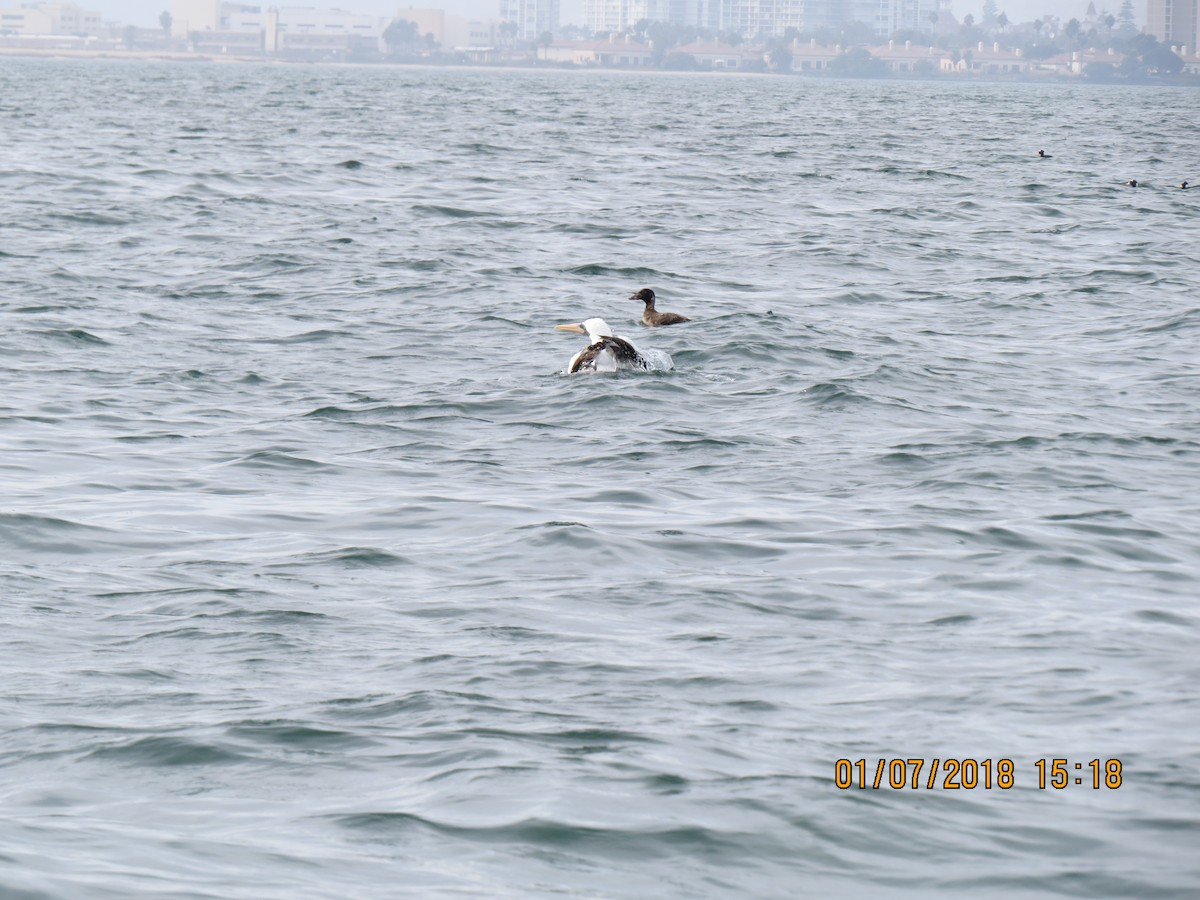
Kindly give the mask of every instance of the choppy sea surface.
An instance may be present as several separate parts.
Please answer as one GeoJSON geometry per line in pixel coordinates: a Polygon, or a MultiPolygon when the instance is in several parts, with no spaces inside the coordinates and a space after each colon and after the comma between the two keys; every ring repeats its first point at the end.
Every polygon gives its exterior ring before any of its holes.
{"type": "Polygon", "coordinates": [[[1200,91],[1149,88],[14,60],[0,62],[0,890],[2,898],[684,897],[1195,898],[1200,891],[1200,271],[1200,187],[1197,145],[1200,91]],[[566,361],[587,341],[552,328],[594,316],[675,362],[671,371],[565,376],[566,361]],[[927,785],[934,759],[992,761],[992,787],[927,785]],[[692,323],[649,330],[629,294],[645,286],[692,323]],[[868,788],[837,786],[837,760],[862,761],[868,788]],[[1038,785],[1055,760],[1065,759],[1066,788],[1038,785]]]}

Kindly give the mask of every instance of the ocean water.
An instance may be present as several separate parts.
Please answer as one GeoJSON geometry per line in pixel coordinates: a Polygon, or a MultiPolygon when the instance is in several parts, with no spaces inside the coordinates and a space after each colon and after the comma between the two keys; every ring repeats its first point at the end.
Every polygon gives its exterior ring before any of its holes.
{"type": "Polygon", "coordinates": [[[684,897],[1192,898],[1200,894],[1200,421],[1200,193],[1175,186],[1200,177],[1200,91],[1068,85],[843,82],[777,78],[0,60],[0,895],[4,898],[684,897]],[[594,316],[675,362],[669,371],[567,376],[562,371],[585,339],[552,328],[594,316]],[[690,324],[648,330],[630,293],[649,286],[690,324]]]}

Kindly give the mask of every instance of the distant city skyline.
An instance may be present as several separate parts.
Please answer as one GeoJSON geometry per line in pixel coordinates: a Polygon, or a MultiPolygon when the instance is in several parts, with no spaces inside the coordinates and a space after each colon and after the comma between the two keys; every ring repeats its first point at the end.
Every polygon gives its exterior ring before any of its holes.
{"type": "MultiPolygon", "coordinates": [[[[490,19],[499,18],[500,0],[430,0],[424,3],[411,2],[397,3],[392,0],[298,0],[298,2],[262,2],[266,6],[306,6],[322,8],[338,8],[357,13],[385,16],[398,15],[405,8],[442,8],[457,15],[490,19]]],[[[170,9],[170,0],[72,0],[84,8],[98,10],[106,20],[115,20],[127,25],[151,28],[158,27],[160,14],[170,9]]],[[[1044,15],[1054,15],[1066,21],[1073,17],[1083,19],[1090,0],[996,0],[998,10],[1004,12],[1012,23],[1029,21],[1044,15]]],[[[561,0],[560,23],[583,25],[583,0],[561,0]]],[[[961,21],[969,12],[976,20],[981,19],[983,0],[952,0],[952,12],[961,21]]],[[[1106,9],[1115,16],[1119,10],[1122,0],[1092,0],[1098,10],[1106,9]]],[[[1145,0],[1134,0],[1134,12],[1139,28],[1145,24],[1145,0]]]]}

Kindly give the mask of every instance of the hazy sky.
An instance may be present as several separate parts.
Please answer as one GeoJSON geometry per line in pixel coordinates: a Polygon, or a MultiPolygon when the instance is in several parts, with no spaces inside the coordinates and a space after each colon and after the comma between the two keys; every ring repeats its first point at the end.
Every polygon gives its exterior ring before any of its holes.
{"type": "MultiPolygon", "coordinates": [[[[261,0],[266,5],[308,6],[323,8],[338,8],[365,14],[392,15],[409,6],[441,8],[459,14],[484,18],[498,17],[499,0],[427,0],[423,3],[397,3],[392,0],[294,0],[284,3],[261,0]]],[[[170,7],[170,0],[78,0],[83,7],[100,11],[106,19],[146,27],[157,27],[159,14],[170,7]]],[[[1064,21],[1074,17],[1083,19],[1088,6],[1088,0],[996,0],[998,8],[1014,23],[1031,20],[1045,14],[1059,15],[1064,21]]],[[[583,24],[582,0],[562,0],[561,15],[563,24],[583,24]]],[[[980,18],[983,0],[953,0],[952,11],[960,20],[969,12],[980,18]]],[[[1095,0],[1098,10],[1106,9],[1115,16],[1123,0],[1095,0]]],[[[1145,0],[1134,0],[1134,8],[1139,26],[1143,25],[1145,0]]]]}

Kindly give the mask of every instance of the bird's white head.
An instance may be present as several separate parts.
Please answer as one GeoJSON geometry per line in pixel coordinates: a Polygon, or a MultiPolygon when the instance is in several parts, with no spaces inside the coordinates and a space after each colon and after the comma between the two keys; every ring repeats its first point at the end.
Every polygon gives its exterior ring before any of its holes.
{"type": "Polygon", "coordinates": [[[613,332],[605,321],[599,318],[590,318],[580,323],[556,325],[557,330],[569,331],[588,335],[592,344],[604,337],[611,337],[613,332]]]}

